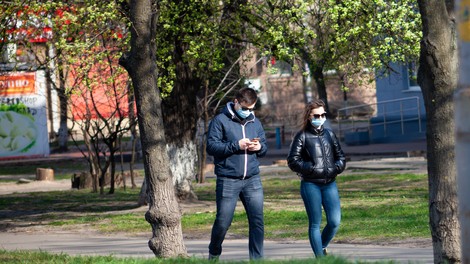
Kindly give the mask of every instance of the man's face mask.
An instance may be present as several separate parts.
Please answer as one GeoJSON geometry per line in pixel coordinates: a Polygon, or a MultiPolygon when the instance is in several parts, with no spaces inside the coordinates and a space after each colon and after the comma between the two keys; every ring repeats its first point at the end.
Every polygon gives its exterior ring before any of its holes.
{"type": "Polygon", "coordinates": [[[254,108],[251,109],[243,106],[239,103],[237,101],[237,103],[239,107],[237,111],[236,111],[238,115],[242,118],[246,118],[247,117],[251,114],[254,109],[254,108]]]}
{"type": "Polygon", "coordinates": [[[251,111],[249,110],[242,110],[241,108],[237,110],[237,114],[241,117],[244,118],[248,117],[251,113],[251,111]]]}

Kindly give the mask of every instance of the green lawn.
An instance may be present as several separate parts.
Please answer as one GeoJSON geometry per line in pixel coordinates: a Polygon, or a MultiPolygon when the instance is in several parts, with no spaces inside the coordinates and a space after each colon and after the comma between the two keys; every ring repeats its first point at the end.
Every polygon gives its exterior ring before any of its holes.
{"type": "MultiPolygon", "coordinates": [[[[403,239],[429,239],[427,174],[408,174],[395,171],[388,173],[376,173],[368,171],[346,173],[338,178],[338,186],[340,191],[342,211],[342,222],[334,242],[351,242],[372,243],[386,241],[399,241],[403,239]]],[[[147,207],[138,207],[137,202],[140,189],[118,188],[114,194],[103,194],[93,193],[89,190],[75,190],[27,193],[16,193],[0,196],[0,210],[4,212],[13,211],[13,215],[1,214],[0,222],[7,221],[10,226],[47,226],[60,229],[87,228],[104,233],[123,233],[131,235],[151,234],[151,226],[143,219],[147,207]]],[[[308,239],[307,230],[307,217],[299,193],[300,183],[298,177],[286,168],[262,175],[265,197],[265,238],[270,240],[285,239],[298,240],[308,239]]],[[[215,216],[215,179],[209,177],[204,184],[194,183],[194,189],[200,201],[184,204],[191,210],[184,210],[182,221],[184,235],[208,239],[215,216]]],[[[10,252],[0,251],[0,263],[150,263],[147,259],[123,259],[108,257],[73,257],[65,255],[50,255],[44,252],[10,252]]],[[[240,202],[229,232],[238,236],[246,237],[248,232],[246,215],[240,202]]],[[[206,263],[205,260],[189,259],[176,259],[174,263],[206,263]]],[[[341,259],[327,258],[320,263],[348,263],[341,259]]],[[[290,263],[315,263],[313,259],[290,263]]],[[[266,261],[262,263],[288,263],[280,261],[266,261]]],[[[16,171],[10,168],[0,168],[0,175],[3,170],[16,171]]],[[[161,263],[153,258],[152,263],[161,263]]],[[[25,167],[22,172],[29,171],[25,167]]],[[[243,262],[226,262],[230,263],[245,263],[243,262]]],[[[63,165],[54,165],[58,168],[63,165]]]]}
{"type": "MultiPolygon", "coordinates": [[[[46,252],[26,251],[6,251],[0,249],[0,263],[19,264],[40,264],[44,263],[51,264],[106,264],[111,263],[118,264],[122,263],[123,264],[206,264],[213,263],[215,262],[193,257],[189,258],[179,258],[165,259],[151,258],[147,259],[143,258],[121,258],[110,256],[72,256],[64,254],[51,254],[46,252]]],[[[291,259],[287,260],[267,260],[257,261],[254,263],[262,264],[341,264],[356,263],[354,264],[371,263],[358,261],[351,262],[339,257],[328,256],[321,259],[307,259],[295,260],[291,259]]],[[[231,264],[253,263],[248,261],[224,261],[220,263],[231,264]]],[[[390,262],[374,262],[377,263],[392,263],[390,262]]]]}
{"type": "MultiPolygon", "coordinates": [[[[71,179],[74,173],[78,173],[88,171],[88,165],[85,159],[71,159],[66,161],[58,162],[53,160],[49,161],[44,161],[30,162],[27,164],[22,163],[18,164],[13,163],[11,164],[5,164],[0,167],[0,175],[28,175],[35,176],[37,168],[49,168],[54,170],[54,179],[58,180],[63,179],[71,179]]],[[[3,182],[15,182],[19,180],[14,177],[4,179],[0,179],[0,183],[3,182]]]]}
{"type": "MultiPolygon", "coordinates": [[[[402,174],[394,172],[390,174],[373,174],[369,172],[362,174],[341,175],[338,180],[342,206],[342,222],[335,240],[349,242],[357,240],[370,241],[399,240],[405,238],[430,238],[428,222],[428,205],[427,176],[423,174],[402,174]]],[[[151,228],[144,218],[145,208],[138,209],[137,202],[140,189],[117,189],[114,195],[102,195],[85,190],[79,190],[27,193],[17,193],[0,196],[0,210],[16,210],[22,217],[15,221],[36,222],[45,225],[68,228],[74,225],[84,225],[104,233],[123,232],[131,235],[151,232],[151,228]],[[35,215],[27,212],[41,212],[35,215]]],[[[262,176],[265,194],[265,223],[266,239],[308,239],[307,228],[307,218],[299,192],[300,181],[291,171],[286,171],[262,176]]],[[[201,202],[208,202],[214,206],[203,206],[198,210],[198,203],[189,206],[197,209],[185,212],[182,218],[183,230],[184,234],[208,237],[215,215],[215,179],[209,179],[203,184],[194,184],[194,189],[201,202]]],[[[242,207],[238,206],[230,232],[240,236],[246,236],[248,232],[246,215],[242,207]]]]}

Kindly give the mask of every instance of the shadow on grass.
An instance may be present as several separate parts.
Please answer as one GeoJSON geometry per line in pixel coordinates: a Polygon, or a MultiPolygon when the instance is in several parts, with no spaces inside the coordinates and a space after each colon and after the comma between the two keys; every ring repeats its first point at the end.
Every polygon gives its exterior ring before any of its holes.
{"type": "Polygon", "coordinates": [[[101,195],[97,193],[92,193],[88,190],[57,191],[49,192],[23,193],[15,193],[2,196],[0,200],[0,222],[6,222],[9,224],[0,224],[0,231],[4,231],[14,225],[21,225],[35,223],[40,223],[42,218],[46,221],[51,219],[64,220],[73,219],[79,214],[102,214],[135,209],[140,207],[137,203],[139,196],[140,189],[132,189],[128,190],[117,190],[115,194],[107,194],[101,195]]]}

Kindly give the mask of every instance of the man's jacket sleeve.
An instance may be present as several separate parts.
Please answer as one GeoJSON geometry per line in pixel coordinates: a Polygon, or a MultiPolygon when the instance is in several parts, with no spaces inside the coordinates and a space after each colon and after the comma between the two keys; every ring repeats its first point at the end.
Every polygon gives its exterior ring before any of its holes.
{"type": "Polygon", "coordinates": [[[229,156],[236,152],[240,150],[238,141],[224,141],[223,137],[224,133],[224,128],[221,121],[216,116],[211,122],[209,126],[207,138],[207,143],[206,150],[209,155],[219,157],[221,158],[229,156]]]}

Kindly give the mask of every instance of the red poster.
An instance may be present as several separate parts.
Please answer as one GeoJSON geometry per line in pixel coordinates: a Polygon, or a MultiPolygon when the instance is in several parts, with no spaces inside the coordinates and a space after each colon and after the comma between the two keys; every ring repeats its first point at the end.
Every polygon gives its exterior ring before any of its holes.
{"type": "Polygon", "coordinates": [[[12,73],[4,74],[0,75],[0,96],[23,95],[29,95],[36,94],[35,83],[35,72],[29,73],[12,73]]]}

